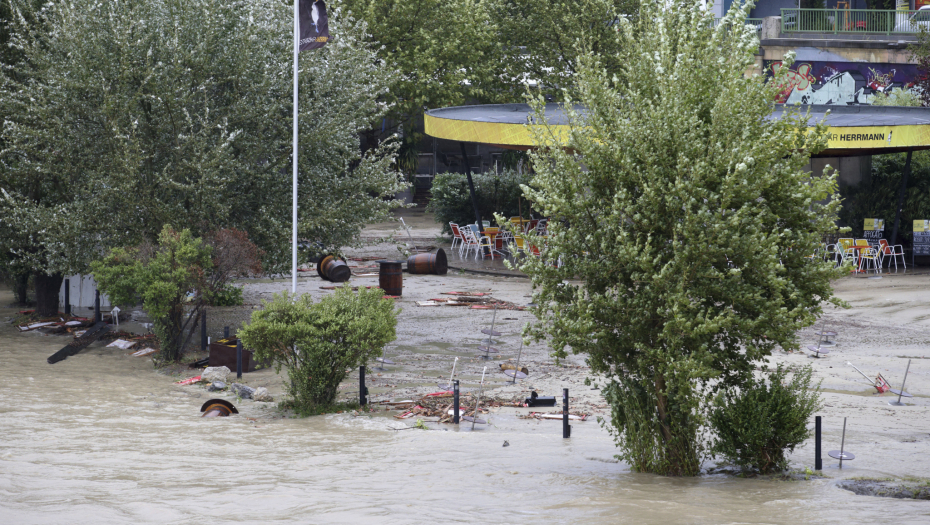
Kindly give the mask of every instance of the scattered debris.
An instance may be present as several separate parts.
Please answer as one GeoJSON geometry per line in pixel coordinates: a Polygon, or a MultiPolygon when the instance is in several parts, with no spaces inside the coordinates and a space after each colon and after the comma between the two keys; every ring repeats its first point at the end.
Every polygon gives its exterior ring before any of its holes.
{"type": "Polygon", "coordinates": [[[218,367],[209,367],[204,369],[201,375],[202,381],[212,383],[219,381],[225,381],[231,371],[227,366],[220,366],[218,367]]]}
{"type": "Polygon", "coordinates": [[[115,347],[123,350],[127,350],[131,348],[136,345],[136,341],[129,341],[122,339],[117,339],[106,346],[108,348],[115,347]]]}
{"type": "MultiPolygon", "coordinates": [[[[513,364],[507,363],[501,363],[499,368],[503,371],[508,370],[515,370],[516,368],[517,367],[513,364]]],[[[529,375],[528,368],[524,366],[520,368],[520,372],[524,374],[529,375]]]]}
{"type": "Polygon", "coordinates": [[[509,442],[505,440],[503,444],[503,447],[507,447],[510,446],[509,442]]]}
{"type": "MultiPolygon", "coordinates": [[[[562,420],[564,415],[560,412],[531,412],[524,416],[518,416],[522,419],[534,419],[557,420],[562,420]]],[[[585,421],[589,414],[575,412],[575,413],[569,412],[569,420],[585,421]]]]}
{"type": "Polygon", "coordinates": [[[131,354],[132,356],[137,357],[142,357],[150,355],[158,351],[154,348],[148,348],[148,347],[137,351],[131,354]]]}
{"type": "Polygon", "coordinates": [[[265,402],[273,402],[275,398],[273,398],[265,387],[258,387],[252,394],[252,399],[256,401],[265,402]]]}
{"type": "Polygon", "coordinates": [[[183,386],[192,384],[200,381],[201,380],[201,376],[197,376],[193,377],[182,380],[176,382],[176,384],[181,385],[183,386]]]}
{"type": "Polygon", "coordinates": [[[539,396],[536,391],[531,391],[531,397],[526,399],[524,402],[524,407],[535,407],[552,406],[556,406],[556,401],[555,397],[549,396],[539,396]]]}
{"type": "Polygon", "coordinates": [[[251,399],[256,389],[248,386],[237,383],[234,383],[229,386],[231,392],[235,393],[239,398],[246,399],[251,399]]]}
{"type": "Polygon", "coordinates": [[[47,359],[48,364],[54,364],[76,354],[109,331],[109,325],[101,322],[96,324],[91,328],[80,333],[74,340],[47,359]]]}
{"type": "Polygon", "coordinates": [[[40,322],[35,324],[19,326],[20,331],[30,331],[39,328],[43,327],[58,324],[54,322],[40,322]]]}

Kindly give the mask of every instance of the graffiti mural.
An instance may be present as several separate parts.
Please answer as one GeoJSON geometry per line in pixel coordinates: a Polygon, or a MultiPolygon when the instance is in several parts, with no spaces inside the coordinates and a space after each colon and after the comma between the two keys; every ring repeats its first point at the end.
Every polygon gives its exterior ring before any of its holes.
{"type": "MultiPolygon", "coordinates": [[[[885,64],[841,62],[798,61],[794,63],[787,73],[785,82],[777,99],[779,103],[846,105],[871,104],[874,96],[889,94],[895,89],[911,90],[918,74],[915,64],[885,64]]],[[[771,76],[782,67],[782,61],[764,61],[766,75],[771,76]]]]}

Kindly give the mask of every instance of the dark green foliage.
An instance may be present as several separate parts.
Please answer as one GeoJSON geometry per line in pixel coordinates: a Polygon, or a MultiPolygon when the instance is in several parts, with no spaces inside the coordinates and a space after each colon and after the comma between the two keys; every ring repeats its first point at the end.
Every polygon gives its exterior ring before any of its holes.
{"type": "MultiPolygon", "coordinates": [[[[861,237],[863,233],[863,218],[880,218],[885,220],[885,229],[886,239],[890,236],[895,214],[895,209],[904,167],[906,153],[872,156],[871,179],[855,186],[841,188],[841,193],[844,197],[843,206],[839,214],[840,219],[851,228],[850,236],[861,237]]],[[[904,206],[898,231],[898,243],[910,243],[912,239],[913,220],[930,219],[930,152],[914,152],[912,158],[911,169],[905,194],[904,206]]]]}
{"type": "Polygon", "coordinates": [[[761,379],[747,382],[742,389],[731,388],[721,393],[717,398],[709,419],[716,436],[712,450],[740,467],[764,473],[785,470],[788,465],[786,453],[791,451],[811,435],[807,425],[812,414],[821,407],[819,383],[812,385],[812,368],[808,366],[793,372],[789,380],[789,372],[782,364],[775,371],[768,374],[768,381],[761,379]]]}
{"type": "MultiPolygon", "coordinates": [[[[532,175],[518,173],[512,170],[504,170],[501,174],[485,173],[472,175],[479,209],[483,220],[492,220],[494,214],[498,213],[508,218],[519,215],[521,206],[523,215],[528,218],[530,213],[530,204],[524,199],[520,184],[529,184],[532,175]],[[522,198],[522,204],[517,200],[522,198]]],[[[431,191],[432,195],[428,210],[434,213],[436,221],[442,224],[443,232],[450,233],[449,221],[462,225],[475,222],[475,215],[468,187],[466,175],[459,173],[444,173],[436,176],[431,191]]]]}
{"type": "Polygon", "coordinates": [[[210,299],[211,306],[241,306],[244,301],[242,288],[228,283],[219,290],[212,293],[210,299]]]}
{"type": "Polygon", "coordinates": [[[271,302],[264,303],[264,309],[253,312],[251,323],[238,332],[244,345],[255,351],[256,360],[273,360],[279,372],[282,366],[287,369],[289,380],[287,390],[294,402],[287,404],[301,415],[310,415],[334,404],[340,383],[347,377],[348,371],[354,369],[381,354],[384,346],[396,338],[396,312],[393,301],[384,299],[382,290],[360,288],[356,295],[347,284],[315,304],[309,294],[296,298],[286,293],[276,294],[271,302]]]}

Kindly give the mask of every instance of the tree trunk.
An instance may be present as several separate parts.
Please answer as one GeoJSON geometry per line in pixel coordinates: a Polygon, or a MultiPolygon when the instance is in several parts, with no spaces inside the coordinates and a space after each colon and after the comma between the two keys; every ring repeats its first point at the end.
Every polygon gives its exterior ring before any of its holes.
{"type": "Polygon", "coordinates": [[[36,302],[36,315],[40,317],[49,317],[58,315],[59,311],[59,293],[63,280],[63,276],[59,273],[48,275],[37,271],[34,275],[35,280],[36,302]]]}
{"type": "Polygon", "coordinates": [[[30,274],[27,272],[23,272],[23,273],[15,275],[13,289],[17,302],[21,305],[27,305],[28,279],[30,274]]]}

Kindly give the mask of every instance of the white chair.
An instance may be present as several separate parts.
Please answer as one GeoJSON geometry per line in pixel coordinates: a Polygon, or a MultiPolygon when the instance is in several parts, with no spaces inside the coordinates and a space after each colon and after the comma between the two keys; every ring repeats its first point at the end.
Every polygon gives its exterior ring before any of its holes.
{"type": "Polygon", "coordinates": [[[876,272],[881,272],[880,257],[878,251],[871,247],[869,248],[862,249],[859,255],[860,263],[865,267],[864,269],[867,273],[870,269],[876,272]]]}
{"type": "Polygon", "coordinates": [[[462,235],[459,228],[458,224],[451,222],[449,223],[453,238],[452,243],[451,249],[455,249],[458,242],[460,248],[463,243],[462,235]]]}
{"type": "Polygon", "coordinates": [[[469,252],[473,249],[478,249],[479,242],[473,231],[470,227],[470,225],[459,229],[463,238],[463,242],[460,248],[460,257],[467,257],[469,252]]]}
{"type": "Polygon", "coordinates": [[[889,245],[885,239],[881,239],[880,242],[881,265],[884,266],[884,261],[885,257],[891,257],[895,265],[895,269],[897,270],[897,257],[901,256],[902,263],[906,270],[906,263],[904,257],[903,245],[889,245]]]}

